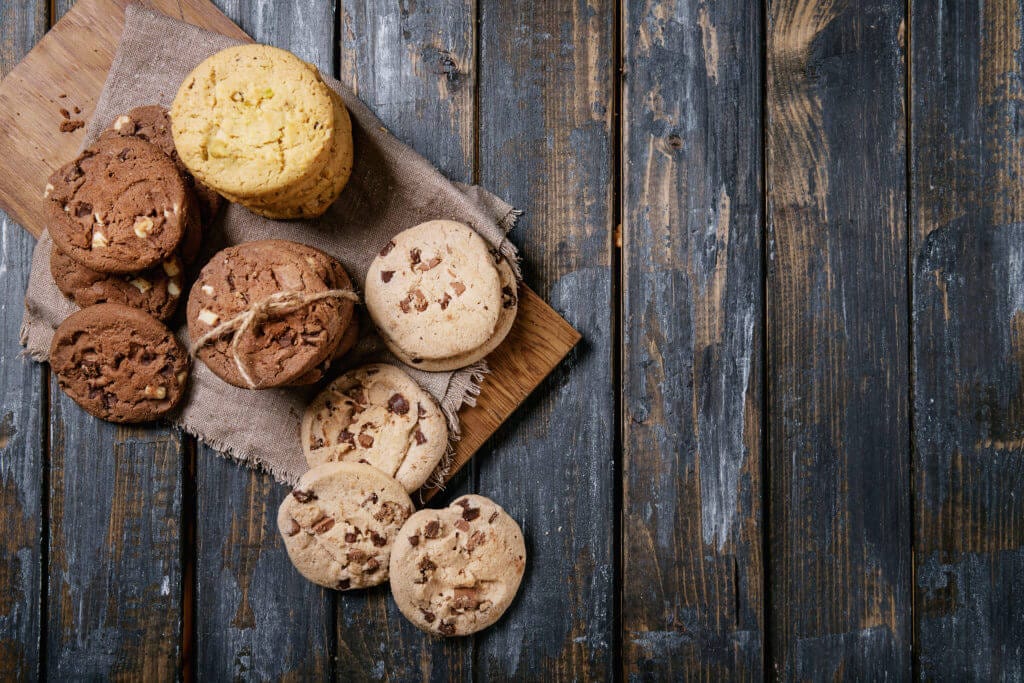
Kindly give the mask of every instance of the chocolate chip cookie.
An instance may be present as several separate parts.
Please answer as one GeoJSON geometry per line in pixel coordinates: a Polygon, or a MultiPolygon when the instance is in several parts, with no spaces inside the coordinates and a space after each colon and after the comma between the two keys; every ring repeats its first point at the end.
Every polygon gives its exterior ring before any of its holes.
{"type": "Polygon", "coordinates": [[[446,451],[448,434],[446,419],[434,399],[403,371],[393,365],[371,364],[347,372],[331,383],[309,405],[304,413],[301,430],[302,445],[308,462],[313,467],[332,461],[361,462],[368,464],[395,478],[411,493],[424,484],[446,451]]]}
{"type": "Polygon", "coordinates": [[[67,318],[56,330],[50,349],[50,364],[62,390],[89,413],[104,420],[121,423],[143,422],[158,418],[175,407],[184,394],[189,372],[189,359],[185,350],[167,327],[148,314],[121,304],[105,303],[82,309],[67,318]]]}
{"type": "Polygon", "coordinates": [[[205,335],[228,321],[240,321],[239,315],[258,312],[253,324],[245,330],[230,329],[198,346],[196,353],[219,377],[236,386],[251,388],[267,388],[288,384],[315,367],[334,352],[351,318],[352,301],[328,294],[338,274],[326,263],[299,255],[304,250],[282,248],[280,239],[245,243],[222,250],[203,268],[189,295],[187,314],[190,339],[194,345],[205,335]],[[266,309],[267,302],[280,301],[283,296],[292,305],[266,309]],[[303,304],[300,298],[326,296],[303,304]],[[233,347],[232,340],[237,334],[239,342],[233,347]]]}
{"type": "Polygon", "coordinates": [[[487,243],[468,226],[453,221],[435,220],[418,225],[399,234],[384,247],[371,264],[366,280],[365,291],[367,308],[386,343],[396,355],[417,367],[434,370],[452,370],[466,365],[466,359],[494,338],[504,306],[501,277],[487,243]]]}
{"type": "Polygon", "coordinates": [[[303,476],[295,488],[281,504],[278,514],[278,526],[292,563],[305,578],[320,585],[340,590],[369,587],[387,581],[391,547],[399,530],[412,513],[414,505],[399,483],[370,466],[356,463],[330,463],[312,469],[303,476]]]}
{"type": "Polygon", "coordinates": [[[525,570],[525,544],[519,525],[499,506],[483,496],[468,495],[460,498],[447,508],[440,510],[424,509],[411,516],[399,532],[390,558],[390,578],[393,597],[404,616],[419,628],[434,635],[459,636],[474,633],[496,622],[514,599],[525,570]]]}
{"type": "Polygon", "coordinates": [[[175,253],[188,225],[188,192],[174,163],[156,147],[140,139],[125,137],[99,141],[51,176],[44,194],[49,200],[47,227],[55,244],[71,258],[96,271],[114,273],[132,273],[157,265],[175,253]]]}
{"type": "Polygon", "coordinates": [[[55,283],[64,294],[82,308],[102,303],[118,303],[137,308],[160,320],[168,320],[176,310],[182,294],[182,262],[174,255],[160,265],[140,273],[123,275],[97,272],[81,265],[54,246],[51,252],[50,267],[55,283]]]}

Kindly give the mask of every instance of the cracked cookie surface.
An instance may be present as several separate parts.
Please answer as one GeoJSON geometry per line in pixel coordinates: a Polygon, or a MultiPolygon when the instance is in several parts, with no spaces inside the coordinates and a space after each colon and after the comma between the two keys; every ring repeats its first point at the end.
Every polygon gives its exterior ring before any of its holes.
{"type": "Polygon", "coordinates": [[[96,271],[118,273],[137,272],[155,265],[168,258],[177,250],[187,227],[189,196],[180,174],[172,161],[156,147],[140,139],[125,137],[100,140],[74,160],[58,169],[50,178],[44,194],[48,199],[48,229],[55,244],[71,258],[96,271]]]}
{"type": "Polygon", "coordinates": [[[389,348],[413,366],[426,368],[425,363],[430,363],[433,369],[456,369],[465,355],[484,346],[495,334],[503,307],[502,283],[495,261],[486,242],[468,226],[454,221],[434,220],[410,228],[395,236],[374,259],[367,274],[365,292],[367,308],[389,348]]]}
{"type": "Polygon", "coordinates": [[[371,466],[362,464],[339,462],[325,464],[308,471],[281,504],[278,514],[278,526],[291,561],[299,572],[310,581],[329,588],[344,590],[374,586],[388,580],[391,548],[400,529],[413,511],[412,501],[399,483],[371,466]]]}
{"type": "Polygon", "coordinates": [[[478,495],[467,495],[458,499],[449,507],[441,510],[423,509],[411,516],[399,532],[391,553],[390,577],[392,594],[401,612],[417,627],[433,635],[460,636],[474,633],[496,622],[514,599],[525,570],[526,553],[524,540],[518,524],[499,506],[489,499],[478,495]]]}
{"type": "Polygon", "coordinates": [[[177,339],[165,325],[140,310],[119,304],[107,303],[82,309],[68,317],[56,330],[51,345],[49,362],[62,390],[89,413],[105,420],[122,423],[141,422],[156,419],[174,408],[184,394],[189,372],[188,355],[177,339]]]}
{"type": "Polygon", "coordinates": [[[311,467],[334,461],[364,462],[397,479],[408,492],[415,491],[425,483],[446,451],[448,434],[446,419],[432,396],[421,388],[410,376],[395,366],[384,364],[371,364],[347,372],[332,382],[311,402],[304,413],[301,430],[302,446],[311,467]]]}

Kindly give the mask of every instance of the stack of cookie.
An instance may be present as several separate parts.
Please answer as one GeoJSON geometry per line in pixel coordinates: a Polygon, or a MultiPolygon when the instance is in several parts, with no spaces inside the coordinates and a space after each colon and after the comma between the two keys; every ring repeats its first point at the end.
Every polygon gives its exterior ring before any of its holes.
{"type": "Polygon", "coordinates": [[[286,51],[265,45],[243,45],[219,51],[199,64],[182,83],[172,104],[173,138],[183,163],[198,179],[232,201],[244,205],[257,214],[276,219],[312,218],[322,215],[337,198],[351,174],[353,158],[351,123],[348,112],[338,95],[324,83],[316,68],[286,51]]]}
{"type": "Polygon", "coordinates": [[[314,383],[322,378],[331,362],[351,348],[355,341],[354,308],[355,295],[347,273],[337,260],[314,248],[284,240],[264,240],[245,243],[219,251],[203,268],[190,292],[187,307],[188,330],[194,353],[221,379],[238,387],[257,389],[314,383]]]}
{"type": "Polygon", "coordinates": [[[407,229],[388,242],[374,259],[367,274],[365,293],[367,309],[389,349],[404,362],[425,371],[448,371],[468,366],[482,359],[497,347],[509,332],[516,316],[518,300],[516,279],[511,265],[468,226],[451,220],[432,220],[407,229]]]}

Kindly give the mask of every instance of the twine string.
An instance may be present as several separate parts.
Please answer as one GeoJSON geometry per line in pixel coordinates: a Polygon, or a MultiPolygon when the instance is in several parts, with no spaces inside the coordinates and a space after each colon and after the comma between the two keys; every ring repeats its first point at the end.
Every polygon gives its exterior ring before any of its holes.
{"type": "Polygon", "coordinates": [[[358,303],[359,297],[350,289],[333,289],[315,293],[304,293],[296,291],[288,291],[278,292],[252,304],[249,308],[216,326],[198,338],[190,347],[191,356],[195,356],[200,349],[214,340],[231,333],[232,337],[229,348],[237,368],[250,389],[257,389],[256,384],[248,370],[240,349],[240,344],[245,335],[260,322],[270,317],[284,315],[297,311],[318,301],[326,299],[346,299],[358,303]]]}

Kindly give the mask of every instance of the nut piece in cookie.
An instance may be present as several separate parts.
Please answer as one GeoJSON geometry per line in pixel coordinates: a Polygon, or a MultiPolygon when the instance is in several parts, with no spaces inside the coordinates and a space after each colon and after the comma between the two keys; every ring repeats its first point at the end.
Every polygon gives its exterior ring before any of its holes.
{"type": "Polygon", "coordinates": [[[278,526],[290,558],[298,571],[307,579],[325,587],[343,590],[373,586],[387,581],[391,549],[399,530],[412,513],[413,504],[399,482],[368,465],[338,462],[326,464],[309,470],[282,502],[278,514],[278,526]]]}
{"type": "Polygon", "coordinates": [[[105,303],[82,309],[67,318],[55,331],[50,350],[50,364],[62,390],[89,413],[105,420],[121,423],[143,422],[158,418],[173,409],[184,395],[189,373],[189,356],[172,332],[155,318],[137,309],[114,303],[105,303]]]}
{"type": "Polygon", "coordinates": [[[468,495],[457,499],[450,507],[440,510],[424,509],[411,516],[400,531],[392,552],[390,569],[392,594],[403,615],[419,628],[434,635],[459,636],[474,633],[496,622],[512,602],[525,571],[525,543],[519,526],[501,507],[483,496],[468,495]]]}
{"type": "Polygon", "coordinates": [[[425,483],[447,450],[448,432],[446,420],[434,398],[398,367],[385,364],[370,364],[347,372],[327,386],[308,406],[303,417],[301,433],[302,444],[307,460],[312,467],[331,461],[364,462],[397,479],[409,493],[417,490],[425,483]]]}

